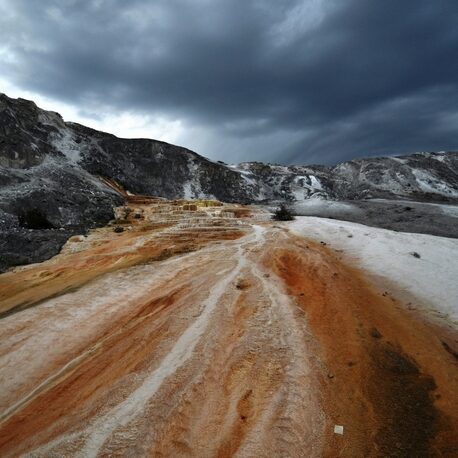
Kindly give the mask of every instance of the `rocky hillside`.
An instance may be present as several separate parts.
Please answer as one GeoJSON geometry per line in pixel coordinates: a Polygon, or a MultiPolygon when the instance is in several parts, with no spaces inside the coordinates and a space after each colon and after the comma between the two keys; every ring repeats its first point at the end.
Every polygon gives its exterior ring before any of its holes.
{"type": "Polygon", "coordinates": [[[254,196],[255,200],[284,199],[293,202],[315,197],[337,200],[356,200],[377,198],[392,199],[406,199],[419,201],[458,202],[458,152],[443,153],[420,153],[398,157],[381,157],[362,159],[341,163],[335,166],[286,166],[257,163],[243,163],[231,168],[240,172],[248,183],[257,183],[261,192],[254,196]]]}
{"type": "Polygon", "coordinates": [[[133,193],[158,195],[170,198],[214,196],[222,200],[232,202],[250,202],[256,191],[246,184],[240,173],[206,159],[186,149],[157,141],[144,139],[132,140],[120,139],[112,135],[96,131],[74,123],[66,123],[58,113],[42,110],[30,101],[0,96],[0,271],[12,265],[41,261],[57,253],[68,237],[106,223],[113,217],[113,207],[122,204],[123,198],[103,182],[100,177],[112,179],[133,193]]]}
{"type": "Polygon", "coordinates": [[[209,160],[187,149],[150,139],[123,139],[73,123],[65,122],[58,113],[42,110],[31,101],[10,98],[0,93],[0,270],[12,265],[43,260],[57,252],[68,237],[105,223],[112,218],[113,208],[122,202],[123,198],[100,178],[113,180],[132,193],[154,195],[169,198],[195,198],[212,197],[226,202],[267,203],[278,200],[299,201],[313,197],[338,200],[371,198],[406,199],[430,201],[458,201],[458,153],[424,153],[401,157],[372,158],[347,162],[332,167],[318,166],[282,166],[257,163],[245,163],[235,166],[209,160]]]}

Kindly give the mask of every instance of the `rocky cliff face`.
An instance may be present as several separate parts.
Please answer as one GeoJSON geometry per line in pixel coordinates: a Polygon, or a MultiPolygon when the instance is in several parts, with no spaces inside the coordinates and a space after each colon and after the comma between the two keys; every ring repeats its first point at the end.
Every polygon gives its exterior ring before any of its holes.
{"type": "Polygon", "coordinates": [[[278,200],[295,201],[318,197],[328,199],[399,198],[432,201],[458,201],[458,153],[424,153],[401,157],[373,158],[347,162],[332,167],[316,166],[282,166],[257,163],[230,165],[211,161],[187,149],[150,139],[123,139],[73,123],[65,122],[58,113],[42,110],[31,101],[10,98],[0,93],[0,270],[12,265],[40,261],[56,253],[70,235],[84,232],[93,227],[104,224],[112,218],[114,206],[121,204],[123,198],[98,177],[113,179],[130,192],[173,198],[195,198],[212,197],[228,202],[270,202],[278,200]]]}

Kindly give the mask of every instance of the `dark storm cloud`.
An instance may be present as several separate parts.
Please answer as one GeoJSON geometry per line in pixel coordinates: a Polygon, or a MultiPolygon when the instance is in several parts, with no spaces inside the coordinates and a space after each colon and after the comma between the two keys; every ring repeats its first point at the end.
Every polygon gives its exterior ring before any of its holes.
{"type": "Polygon", "coordinates": [[[253,0],[130,0],[73,1],[69,0],[0,0],[0,71],[19,87],[68,102],[95,116],[114,110],[172,116],[200,129],[208,138],[203,153],[229,162],[254,159],[296,163],[331,162],[363,155],[457,148],[458,92],[458,5],[455,0],[338,0],[253,0]]]}

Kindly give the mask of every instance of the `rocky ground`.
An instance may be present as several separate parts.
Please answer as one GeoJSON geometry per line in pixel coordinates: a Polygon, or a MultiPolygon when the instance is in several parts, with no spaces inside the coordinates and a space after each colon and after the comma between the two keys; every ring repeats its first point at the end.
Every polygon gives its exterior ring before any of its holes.
{"type": "Polygon", "coordinates": [[[315,199],[311,199],[299,203],[291,204],[291,208],[294,214],[301,216],[313,216],[353,222],[375,227],[404,232],[428,234],[444,237],[458,238],[458,206],[450,203],[434,203],[417,201],[373,199],[369,200],[338,201],[315,199]]]}
{"type": "MultiPolygon", "coordinates": [[[[395,281],[389,293],[337,247],[299,222],[275,223],[259,208],[205,201],[192,202],[130,197],[126,206],[116,209],[116,221],[91,233],[71,238],[59,255],[44,263],[16,268],[0,276],[0,362],[1,384],[0,456],[178,456],[403,457],[456,456],[458,452],[457,326],[445,316],[433,319],[415,306],[417,300],[413,294],[398,299],[395,281]]],[[[458,250],[450,240],[449,255],[453,259],[458,250]]]]}

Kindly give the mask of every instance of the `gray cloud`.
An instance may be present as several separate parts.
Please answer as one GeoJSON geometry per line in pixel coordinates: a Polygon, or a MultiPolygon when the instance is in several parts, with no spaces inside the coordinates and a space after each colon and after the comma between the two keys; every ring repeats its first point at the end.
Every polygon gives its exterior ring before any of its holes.
{"type": "Polygon", "coordinates": [[[114,110],[180,119],[201,137],[189,142],[201,147],[200,153],[229,162],[248,160],[303,163],[316,162],[329,163],[364,155],[457,148],[458,90],[458,6],[455,0],[347,1],[323,0],[155,0],[91,0],[0,0],[0,72],[18,87],[70,103],[98,118],[114,110]]]}

